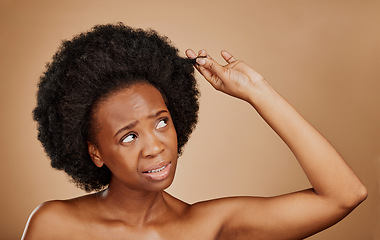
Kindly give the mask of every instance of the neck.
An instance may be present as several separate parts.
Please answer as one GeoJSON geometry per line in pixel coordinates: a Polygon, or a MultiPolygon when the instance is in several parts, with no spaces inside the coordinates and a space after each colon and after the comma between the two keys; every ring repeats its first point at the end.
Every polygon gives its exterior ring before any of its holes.
{"type": "Polygon", "coordinates": [[[99,200],[105,208],[106,213],[108,218],[115,220],[123,220],[126,224],[136,226],[141,226],[158,221],[164,220],[167,213],[170,209],[166,201],[164,196],[168,194],[163,191],[157,192],[145,192],[133,190],[125,187],[119,187],[111,183],[108,188],[98,194],[99,200]]]}

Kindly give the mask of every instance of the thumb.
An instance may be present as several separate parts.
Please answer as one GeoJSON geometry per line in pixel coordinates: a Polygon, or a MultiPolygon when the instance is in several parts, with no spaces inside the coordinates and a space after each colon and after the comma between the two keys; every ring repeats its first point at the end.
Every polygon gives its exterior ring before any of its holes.
{"type": "Polygon", "coordinates": [[[210,58],[201,58],[197,57],[196,61],[198,65],[198,69],[205,78],[208,81],[212,84],[214,88],[219,89],[221,89],[220,88],[222,84],[222,79],[224,79],[225,78],[227,74],[225,68],[214,60],[210,58]]]}

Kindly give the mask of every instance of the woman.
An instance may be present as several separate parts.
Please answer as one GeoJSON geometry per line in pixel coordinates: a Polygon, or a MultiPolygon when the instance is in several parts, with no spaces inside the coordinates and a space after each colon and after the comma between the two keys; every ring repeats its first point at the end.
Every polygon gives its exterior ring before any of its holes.
{"type": "Polygon", "coordinates": [[[39,86],[38,101],[34,116],[39,125],[39,138],[52,162],[52,166],[65,171],[80,188],[96,193],[73,199],[47,202],[39,206],[28,220],[23,239],[302,239],[335,224],[349,213],[366,198],[367,190],[342,158],[321,134],[316,130],[254,70],[225,51],[220,52],[227,64],[223,66],[213,60],[204,49],[197,54],[192,50],[186,50],[187,59],[181,58],[167,40],[153,31],[136,30],[120,24],[99,26],[64,43],[43,75],[39,86]],[[178,156],[197,122],[198,92],[193,75],[193,65],[215,89],[248,102],[278,134],[293,152],[306,174],[313,188],[276,197],[239,197],[218,199],[192,204],[187,204],[163,191],[173,182],[178,156]]]}

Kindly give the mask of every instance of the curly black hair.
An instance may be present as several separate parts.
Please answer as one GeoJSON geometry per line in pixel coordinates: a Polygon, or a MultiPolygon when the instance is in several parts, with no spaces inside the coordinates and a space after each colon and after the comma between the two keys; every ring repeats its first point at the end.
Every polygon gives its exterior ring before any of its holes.
{"type": "Polygon", "coordinates": [[[115,24],[98,25],[87,31],[76,36],[71,40],[64,41],[50,63],[46,65],[46,70],[40,79],[37,97],[37,105],[33,112],[34,119],[38,124],[38,137],[51,161],[52,167],[66,172],[77,186],[88,192],[102,190],[109,184],[111,173],[107,166],[99,168],[93,163],[89,155],[86,141],[95,142],[92,124],[92,113],[97,103],[113,92],[141,81],[147,82],[157,88],[163,96],[172,118],[177,134],[179,155],[196,125],[199,106],[198,100],[199,94],[194,76],[193,61],[179,56],[177,50],[166,37],[159,35],[156,31],[137,29],[119,23],[115,24]]]}

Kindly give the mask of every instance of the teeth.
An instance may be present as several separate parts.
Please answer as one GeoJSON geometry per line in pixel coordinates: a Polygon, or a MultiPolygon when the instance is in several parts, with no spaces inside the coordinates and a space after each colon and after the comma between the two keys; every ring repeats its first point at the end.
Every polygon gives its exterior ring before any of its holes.
{"type": "Polygon", "coordinates": [[[166,166],[164,166],[158,169],[154,170],[147,171],[149,172],[147,173],[154,173],[162,171],[166,166]]]}

